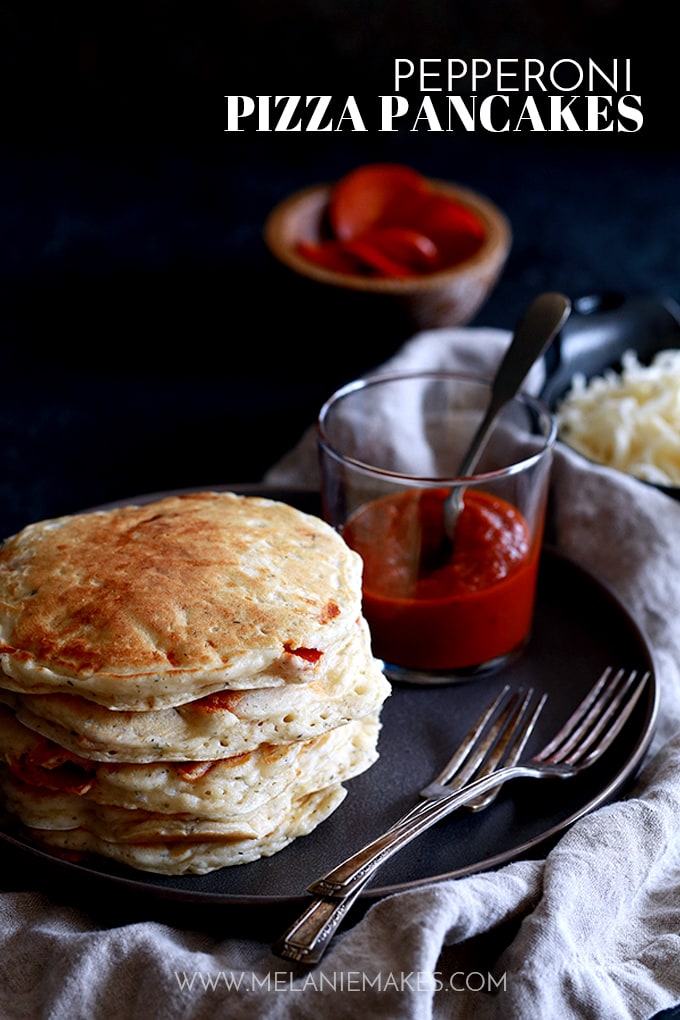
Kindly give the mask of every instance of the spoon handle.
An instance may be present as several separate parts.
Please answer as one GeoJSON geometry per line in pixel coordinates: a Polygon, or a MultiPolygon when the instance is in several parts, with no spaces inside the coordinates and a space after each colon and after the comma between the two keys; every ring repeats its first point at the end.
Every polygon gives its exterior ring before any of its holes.
{"type": "Polygon", "coordinates": [[[458,471],[459,477],[465,477],[472,473],[485,444],[490,424],[501,409],[517,392],[532,366],[543,354],[570,313],[571,303],[567,297],[558,292],[547,292],[540,295],[529,305],[517,326],[512,340],[505,352],[493,381],[490,401],[486,412],[475,434],[458,471]]]}
{"type": "Polygon", "coordinates": [[[571,310],[571,302],[565,295],[555,292],[546,292],[536,297],[525,311],[516,328],[514,340],[507,349],[497,372],[493,386],[493,399],[506,401],[515,395],[532,366],[543,354],[554,337],[566,320],[571,310]]]}

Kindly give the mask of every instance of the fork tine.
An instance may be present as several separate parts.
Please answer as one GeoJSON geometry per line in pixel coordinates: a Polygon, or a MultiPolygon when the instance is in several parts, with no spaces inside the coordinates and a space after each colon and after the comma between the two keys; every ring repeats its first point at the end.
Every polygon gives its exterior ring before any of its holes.
{"type": "Polygon", "coordinates": [[[500,708],[508,703],[510,687],[506,685],[481,713],[459,746],[440,772],[421,793],[424,797],[428,795],[425,791],[433,787],[453,784],[450,788],[463,784],[474,773],[492,745],[499,730],[499,721],[492,727],[484,739],[484,733],[493,716],[500,708]],[[470,757],[474,752],[475,758],[470,757]]]}
{"type": "Polygon", "coordinates": [[[604,705],[600,717],[595,719],[588,735],[565,760],[566,764],[584,766],[597,760],[607,749],[621,730],[630,716],[649,678],[649,672],[645,672],[640,678],[634,669],[627,679],[614,692],[608,704],[604,705]],[[637,686],[632,688],[637,678],[637,686]]]}
{"type": "Polygon", "coordinates": [[[555,735],[552,740],[534,756],[534,760],[540,762],[555,758],[574,734],[579,732],[579,727],[583,726],[583,721],[601,693],[604,689],[613,669],[609,665],[593,684],[584,699],[580,702],[562,727],[555,735]]]}
{"type": "Polygon", "coordinates": [[[534,757],[534,761],[581,765],[592,763],[608,748],[629,717],[650,675],[647,671],[640,677],[631,697],[623,704],[638,676],[638,670],[632,670],[626,679],[625,670],[621,669],[610,679],[613,670],[608,666],[583,700],[554,738],[534,757]]]}
{"type": "Polygon", "coordinates": [[[533,757],[537,761],[543,761],[554,756],[562,745],[578,728],[589,710],[599,696],[606,683],[611,672],[611,667],[607,667],[572,714],[553,738],[533,757]]]}
{"type": "Polygon", "coordinates": [[[578,758],[597,738],[604,729],[607,720],[612,714],[608,713],[607,706],[616,706],[621,701],[621,695],[617,700],[616,695],[626,671],[620,668],[612,678],[610,678],[611,670],[606,670],[601,679],[603,683],[598,682],[581,704],[579,714],[580,718],[572,733],[567,736],[561,745],[551,757],[556,761],[570,763],[572,758],[578,758]]]}
{"type": "MultiPolygon", "coordinates": [[[[522,698],[522,691],[509,695],[509,689],[507,685],[481,714],[459,747],[439,774],[419,792],[424,799],[449,793],[462,787],[472,779],[485,775],[510,760],[514,763],[520,755],[544,705],[547,695],[541,698],[533,713],[527,718],[529,707],[533,697],[533,690],[529,690],[522,698]]],[[[492,802],[498,792],[498,788],[470,803],[472,810],[479,810],[492,802]]]]}
{"type": "MultiPolygon", "coordinates": [[[[513,765],[518,761],[542,711],[548,697],[546,693],[542,695],[531,713],[529,714],[534,691],[530,688],[513,715],[513,722],[505,734],[501,736],[493,752],[487,759],[484,769],[480,775],[493,770],[501,765],[513,765]]],[[[487,807],[496,799],[503,785],[499,785],[485,795],[481,795],[467,805],[469,810],[478,811],[487,807]]]]}

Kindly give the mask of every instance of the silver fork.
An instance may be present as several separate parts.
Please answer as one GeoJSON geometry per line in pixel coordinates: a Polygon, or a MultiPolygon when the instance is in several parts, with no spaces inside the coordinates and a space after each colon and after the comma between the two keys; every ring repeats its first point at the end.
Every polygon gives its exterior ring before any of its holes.
{"type": "MultiPolygon", "coordinates": [[[[510,764],[517,761],[535,725],[547,698],[545,693],[532,709],[533,690],[512,692],[507,684],[482,712],[447,763],[430,785],[438,797],[440,789],[459,790],[472,778],[484,775],[503,764],[510,764]]],[[[314,899],[290,929],[272,945],[273,952],[284,958],[311,964],[319,961],[342,921],[371,876],[372,872],[346,896],[332,899],[321,896],[314,899]]],[[[501,789],[501,783],[492,790],[467,802],[465,806],[474,812],[489,806],[501,789]]],[[[389,829],[394,832],[405,822],[421,813],[425,801],[419,801],[389,829]]],[[[429,799],[427,786],[420,794],[429,799]]]]}
{"type": "MultiPolygon", "coordinates": [[[[459,807],[477,802],[512,778],[569,778],[589,767],[604,754],[627,721],[647,682],[650,674],[607,668],[557,734],[532,758],[499,767],[453,791],[448,777],[456,765],[457,752],[440,775],[420,793],[426,797],[399,819],[387,831],[307,887],[315,896],[310,905],[279,939],[271,947],[275,955],[309,965],[319,961],[338,928],[360,893],[381,865],[420,834],[459,807]]],[[[516,731],[516,738],[522,743],[522,725],[516,731]]],[[[509,741],[511,754],[513,741],[509,741]]]]}

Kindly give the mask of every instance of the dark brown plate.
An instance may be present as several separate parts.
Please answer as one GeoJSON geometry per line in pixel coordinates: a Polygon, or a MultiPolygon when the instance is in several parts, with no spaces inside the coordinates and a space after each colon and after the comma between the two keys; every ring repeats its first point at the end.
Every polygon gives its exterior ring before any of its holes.
{"type": "MultiPolygon", "coordinates": [[[[38,849],[4,825],[0,835],[28,866],[35,881],[48,864],[56,877],[55,890],[68,878],[79,888],[92,880],[111,897],[126,894],[183,904],[228,906],[232,919],[256,908],[296,904],[304,896],[308,882],[376,835],[412,803],[417,791],[437,772],[488,700],[505,683],[549,691],[550,697],[528,750],[540,747],[608,664],[652,671],[650,681],[626,727],[604,759],[583,775],[569,780],[519,781],[507,785],[491,808],[477,814],[459,812],[416,840],[385,866],[362,896],[365,904],[389,893],[493,868],[517,858],[541,855],[576,819],[621,795],[639,767],[651,741],[657,705],[657,688],[653,657],[642,632],[615,596],[593,576],[548,548],[542,558],[534,632],[525,653],[499,673],[462,685],[432,688],[396,686],[384,706],[379,760],[369,771],[348,783],[348,796],[336,812],[313,832],[271,858],[205,875],[172,878],[134,871],[103,860],[72,864],[38,849]]],[[[318,497],[313,493],[265,489],[255,486],[212,486],[284,499],[310,512],[318,512],[318,497]]]]}

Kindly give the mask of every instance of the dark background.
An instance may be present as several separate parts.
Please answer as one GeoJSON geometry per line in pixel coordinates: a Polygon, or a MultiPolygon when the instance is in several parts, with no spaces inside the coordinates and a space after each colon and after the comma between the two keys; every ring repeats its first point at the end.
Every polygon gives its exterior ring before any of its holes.
{"type": "Polygon", "coordinates": [[[678,240],[680,236],[680,162],[670,29],[659,6],[614,0],[468,0],[445,3],[440,0],[301,0],[189,5],[177,2],[37,4],[29,2],[0,4],[1,117],[0,132],[0,318],[3,364],[0,416],[0,533],[8,534],[30,521],[133,495],[180,487],[255,481],[295,440],[336,385],[378,363],[404,339],[388,323],[367,316],[345,321],[323,300],[302,293],[268,255],[261,236],[266,214],[287,192],[317,181],[333,179],[362,162],[392,159],[481,190],[506,210],[515,238],[503,277],[474,324],[512,327],[525,303],[542,289],[561,289],[573,297],[593,293],[654,294],[680,298],[678,240]],[[634,93],[642,95],[645,127],[636,135],[441,134],[401,131],[397,134],[226,134],[225,94],[330,94],[368,100],[393,91],[393,59],[474,56],[592,60],[632,59],[634,93]]]}

